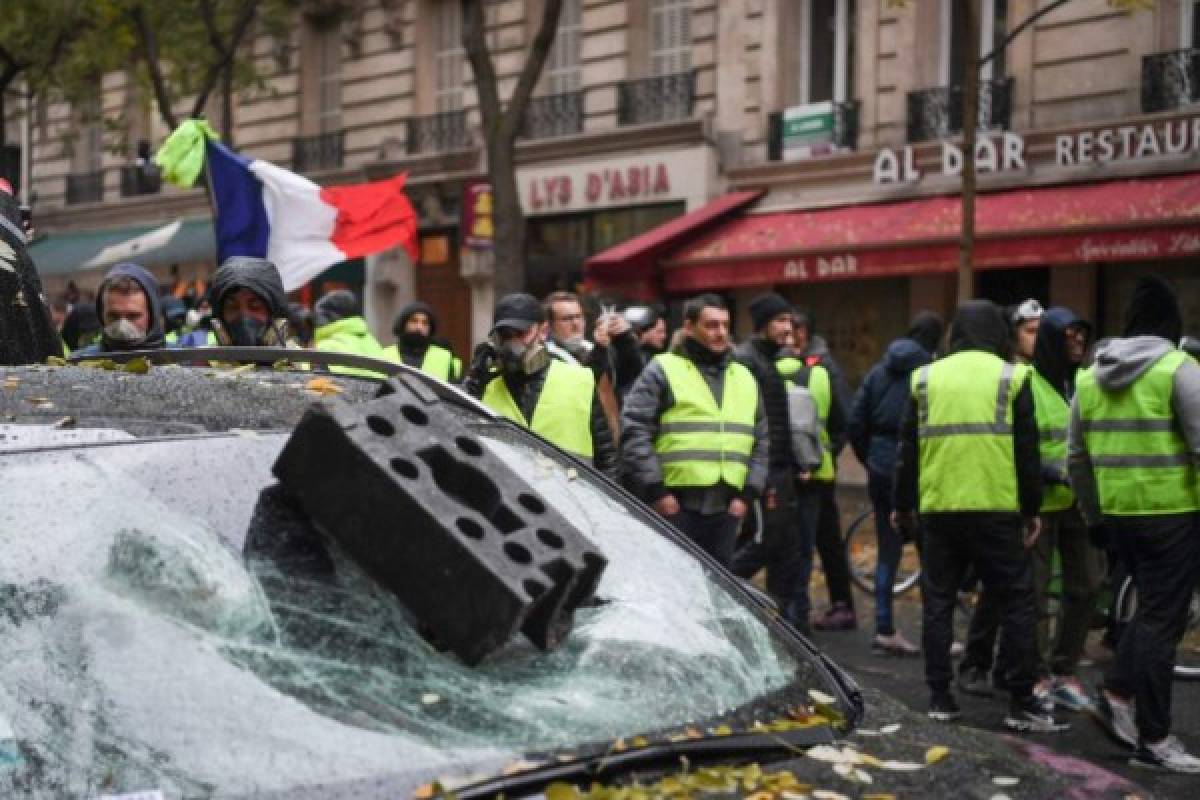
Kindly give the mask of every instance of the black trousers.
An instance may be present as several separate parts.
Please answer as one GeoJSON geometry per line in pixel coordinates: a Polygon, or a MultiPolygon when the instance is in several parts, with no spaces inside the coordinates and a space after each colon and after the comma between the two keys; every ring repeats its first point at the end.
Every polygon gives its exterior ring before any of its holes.
{"type": "Polygon", "coordinates": [[[1105,679],[1105,687],[1116,694],[1136,701],[1136,721],[1142,742],[1157,742],[1169,734],[1171,726],[1171,700],[1176,649],[1185,631],[1190,601],[1200,578],[1200,513],[1148,517],[1108,517],[1107,522],[1112,526],[1119,556],[1132,574],[1138,597],[1134,619],[1125,629],[1118,646],[1117,657],[1105,679]]]}
{"type": "Polygon", "coordinates": [[[1036,614],[1032,588],[1032,561],[1022,542],[1022,522],[1019,515],[998,513],[939,513],[923,515],[924,545],[922,550],[923,644],[927,683],[934,692],[948,689],[953,676],[950,652],[953,639],[953,613],[957,603],[957,595],[969,566],[973,567],[1002,610],[1002,649],[1009,653],[1011,661],[1005,677],[1011,692],[1017,697],[1024,697],[1031,692],[1034,681],[1036,650],[1036,614]]]}
{"type": "Polygon", "coordinates": [[[724,511],[713,514],[703,514],[682,508],[679,513],[665,518],[721,564],[728,567],[732,564],[737,533],[741,520],[724,511]]]}
{"type": "Polygon", "coordinates": [[[832,482],[816,484],[820,502],[820,509],[816,535],[816,548],[820,557],[832,605],[843,605],[853,610],[854,606],[849,567],[840,525],[840,514],[836,499],[836,484],[832,482]]]}

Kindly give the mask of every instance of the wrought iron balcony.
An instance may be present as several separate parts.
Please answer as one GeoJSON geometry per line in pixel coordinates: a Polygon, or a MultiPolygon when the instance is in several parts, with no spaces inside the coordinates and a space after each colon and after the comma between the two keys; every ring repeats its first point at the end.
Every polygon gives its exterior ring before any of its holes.
{"type": "MultiPolygon", "coordinates": [[[[829,150],[856,150],[859,131],[859,102],[853,101],[833,104],[833,125],[828,146],[829,150]]],[[[769,161],[780,161],[784,159],[784,140],[785,136],[784,111],[769,113],[767,120],[767,155],[769,161]]],[[[822,147],[818,144],[814,149],[819,151],[822,147]]],[[[813,156],[822,154],[815,151],[813,156]]]]}
{"type": "Polygon", "coordinates": [[[411,155],[429,153],[449,152],[466,149],[472,145],[467,125],[467,115],[465,110],[458,110],[439,113],[422,117],[413,117],[406,120],[407,130],[407,152],[411,155]]]}
{"type": "Polygon", "coordinates": [[[522,135],[528,139],[548,138],[579,133],[583,130],[584,108],[584,93],[580,91],[531,98],[523,120],[522,135]]]}
{"type": "Polygon", "coordinates": [[[2,145],[0,149],[0,178],[7,180],[15,192],[19,193],[21,189],[20,181],[21,173],[21,147],[14,145],[2,145]]]}
{"type": "Polygon", "coordinates": [[[99,202],[103,201],[105,173],[101,170],[96,172],[77,174],[70,174],[66,176],[66,201],[68,205],[99,202]]]}
{"type": "Polygon", "coordinates": [[[161,191],[161,173],[158,167],[152,163],[134,164],[122,166],[120,173],[120,193],[122,197],[129,197],[156,194],[161,191]]]}
{"type": "Polygon", "coordinates": [[[1144,113],[1152,113],[1182,108],[1200,102],[1200,49],[1186,49],[1143,56],[1142,65],[1141,106],[1144,113]]]}
{"type": "Polygon", "coordinates": [[[339,168],[343,165],[344,151],[344,131],[339,130],[320,134],[314,136],[293,138],[292,147],[292,159],[293,169],[298,172],[315,172],[339,168]]]}
{"type": "Polygon", "coordinates": [[[622,82],[618,86],[618,103],[617,107],[618,125],[622,126],[664,122],[686,119],[692,116],[695,101],[696,71],[687,72],[622,82]]]}
{"type": "MultiPolygon", "coordinates": [[[[907,96],[907,137],[909,142],[943,139],[961,133],[963,124],[963,102],[961,85],[910,92],[907,96]]],[[[979,130],[1006,129],[1010,126],[1014,80],[1009,78],[980,82],[978,110],[978,126],[979,130]]]]}

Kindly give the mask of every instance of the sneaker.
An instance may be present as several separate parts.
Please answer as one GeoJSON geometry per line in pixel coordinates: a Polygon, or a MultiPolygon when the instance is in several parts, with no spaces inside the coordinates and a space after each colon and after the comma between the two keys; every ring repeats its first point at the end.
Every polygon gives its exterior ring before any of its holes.
{"type": "Polygon", "coordinates": [[[1005,728],[1016,732],[1053,733],[1061,732],[1069,729],[1069,724],[1061,723],[1056,720],[1052,711],[1047,709],[1034,695],[1030,694],[1023,697],[1013,697],[1010,703],[1008,713],[1003,722],[1005,728]]]}
{"type": "Polygon", "coordinates": [[[1100,690],[1091,716],[1110,738],[1129,749],[1138,749],[1138,735],[1132,704],[1117,697],[1106,691],[1100,690]]]}
{"type": "Polygon", "coordinates": [[[876,634],[872,641],[872,651],[877,654],[904,657],[914,657],[920,655],[920,649],[909,641],[898,632],[888,635],[876,634]]]}
{"type": "Polygon", "coordinates": [[[1174,736],[1169,736],[1158,743],[1142,743],[1129,762],[1132,766],[1182,773],[1195,774],[1200,773],[1200,759],[1188,753],[1182,743],[1174,736]]]}
{"type": "Polygon", "coordinates": [[[930,719],[939,722],[949,722],[961,718],[961,710],[954,697],[949,691],[934,691],[931,696],[931,700],[927,714],[930,719]]]}
{"type": "Polygon", "coordinates": [[[1051,695],[1055,685],[1053,678],[1047,677],[1038,680],[1032,689],[1032,693],[1035,699],[1044,710],[1052,711],[1054,707],[1054,702],[1051,695]]]}
{"type": "Polygon", "coordinates": [[[1094,706],[1094,701],[1080,681],[1074,676],[1057,677],[1050,695],[1055,705],[1068,711],[1077,712],[1090,711],[1094,706]]]}
{"type": "Polygon", "coordinates": [[[962,642],[956,641],[952,643],[950,651],[951,658],[960,658],[965,654],[966,648],[962,642]]]}
{"type": "Polygon", "coordinates": [[[988,680],[986,671],[982,669],[968,666],[960,669],[958,676],[957,683],[960,690],[967,694],[980,697],[991,697],[993,693],[992,688],[988,680]]]}
{"type": "Polygon", "coordinates": [[[834,605],[814,621],[813,626],[816,630],[827,632],[850,631],[857,629],[857,624],[855,612],[844,604],[838,604],[834,605]]]}

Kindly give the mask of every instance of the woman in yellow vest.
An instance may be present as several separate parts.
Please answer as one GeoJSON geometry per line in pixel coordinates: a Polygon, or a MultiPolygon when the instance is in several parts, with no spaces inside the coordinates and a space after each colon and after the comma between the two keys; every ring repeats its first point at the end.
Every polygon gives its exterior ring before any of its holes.
{"type": "Polygon", "coordinates": [[[502,297],[495,307],[494,325],[487,341],[477,348],[463,388],[497,413],[529,429],[566,451],[592,462],[596,468],[614,480],[617,476],[617,457],[615,445],[602,407],[597,398],[593,373],[588,369],[567,364],[552,358],[544,345],[544,316],[541,304],[529,294],[515,293],[502,297]]]}
{"type": "Polygon", "coordinates": [[[1107,533],[1133,577],[1139,602],[1133,622],[1126,627],[1097,703],[1098,718],[1113,736],[1134,751],[1132,764],[1184,773],[1200,773],[1200,762],[1171,733],[1171,700],[1175,652],[1183,634],[1200,567],[1200,367],[1175,346],[1183,333],[1182,316],[1173,291],[1163,280],[1148,276],[1136,284],[1127,314],[1124,335],[1098,347],[1094,366],[1079,376],[1069,422],[1068,469],[1081,512],[1090,527],[1107,533]]]}
{"type": "Polygon", "coordinates": [[[437,318],[432,307],[422,301],[415,301],[403,307],[393,323],[393,331],[398,342],[385,348],[386,355],[390,360],[417,368],[443,381],[458,383],[462,377],[462,363],[449,349],[435,342],[434,337],[437,332],[437,318]]]}

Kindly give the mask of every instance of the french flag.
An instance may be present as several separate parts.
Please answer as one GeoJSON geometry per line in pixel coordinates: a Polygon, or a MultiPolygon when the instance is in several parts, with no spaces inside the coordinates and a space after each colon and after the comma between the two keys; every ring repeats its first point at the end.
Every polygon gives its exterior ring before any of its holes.
{"type": "Polygon", "coordinates": [[[406,174],[377,182],[324,188],[302,176],[261,160],[248,159],[210,138],[205,145],[214,216],[218,264],[235,255],[269,258],[279,269],[286,291],[296,290],[336,263],[403,246],[415,264],[417,217],[403,190],[406,174]]]}

